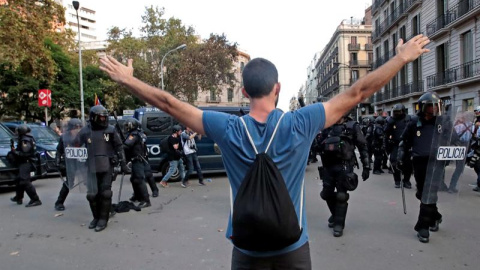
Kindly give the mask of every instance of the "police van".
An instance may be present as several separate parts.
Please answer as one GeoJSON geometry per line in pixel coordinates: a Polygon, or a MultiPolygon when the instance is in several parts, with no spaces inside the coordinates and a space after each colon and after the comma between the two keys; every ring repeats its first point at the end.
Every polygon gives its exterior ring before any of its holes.
{"type": "MultiPolygon", "coordinates": [[[[142,129],[145,133],[147,137],[148,159],[153,171],[160,172],[165,175],[169,167],[169,163],[165,153],[162,153],[160,149],[160,141],[164,138],[172,135],[172,126],[180,123],[177,120],[166,113],[155,107],[143,107],[135,110],[134,117],[140,121],[142,129]]],[[[214,148],[214,141],[203,135],[201,139],[195,138],[198,150],[197,154],[203,172],[224,172],[225,168],[221,158],[221,154],[216,152],[214,148]]],[[[240,116],[249,113],[249,107],[199,107],[199,109],[206,111],[208,110],[222,112],[240,116]]],[[[172,176],[169,181],[177,181],[181,180],[178,170],[172,176]]]]}

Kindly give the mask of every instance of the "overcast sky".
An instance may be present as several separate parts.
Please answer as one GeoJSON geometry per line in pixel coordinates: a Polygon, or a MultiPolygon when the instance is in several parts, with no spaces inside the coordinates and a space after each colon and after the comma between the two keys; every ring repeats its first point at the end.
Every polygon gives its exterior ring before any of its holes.
{"type": "Polygon", "coordinates": [[[336,28],[342,21],[351,17],[358,18],[363,18],[365,9],[372,4],[370,0],[335,0],[331,1],[313,0],[308,1],[300,0],[295,1],[249,0],[234,1],[228,0],[133,0],[79,0],[81,6],[91,8],[97,11],[97,34],[102,39],[106,38],[106,30],[112,26],[132,29],[136,31],[141,23],[141,17],[145,10],[145,6],[155,6],[164,7],[166,18],[175,17],[181,20],[184,25],[192,26],[202,38],[206,38],[212,33],[220,34],[224,33],[229,41],[238,43],[238,47],[249,54],[252,59],[258,57],[266,58],[275,64],[279,73],[279,80],[282,85],[279,106],[282,110],[288,110],[289,99],[295,95],[306,80],[307,68],[312,60],[315,53],[321,51],[330,39],[336,28]]]}

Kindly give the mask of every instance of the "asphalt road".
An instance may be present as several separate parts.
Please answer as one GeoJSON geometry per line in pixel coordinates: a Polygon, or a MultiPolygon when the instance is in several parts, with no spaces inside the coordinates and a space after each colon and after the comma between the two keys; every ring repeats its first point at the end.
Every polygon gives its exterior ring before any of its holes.
{"type": "MultiPolygon", "coordinates": [[[[160,189],[160,196],[152,199],[152,206],[139,212],[120,213],[111,218],[107,230],[97,233],[87,228],[91,216],[84,193],[75,189],[66,200],[66,209],[61,216],[53,207],[61,185],[59,178],[51,178],[33,182],[44,205],[32,208],[26,208],[10,202],[8,198],[14,195],[11,188],[0,188],[0,269],[36,269],[40,270],[75,269],[230,269],[232,244],[224,237],[229,210],[229,191],[226,175],[213,175],[211,183],[202,188],[193,180],[189,188],[181,188],[179,183],[172,183],[169,188],[160,189]]],[[[431,233],[430,243],[424,244],[418,241],[413,227],[418,215],[419,202],[414,198],[414,190],[406,190],[407,214],[403,214],[400,190],[393,187],[391,174],[374,175],[351,194],[344,236],[336,239],[327,225],[329,213],[325,203],[319,197],[321,183],[318,177],[317,164],[311,164],[306,171],[306,206],[309,228],[311,254],[313,269],[385,269],[394,270],[417,269],[479,269],[480,217],[480,193],[473,192],[468,184],[474,182],[475,176],[473,170],[467,168],[458,185],[460,192],[456,194],[440,193],[439,209],[444,216],[439,232],[431,233]]],[[[132,190],[129,181],[125,179],[122,200],[128,200],[132,190]]],[[[116,202],[119,183],[118,179],[114,184],[114,202],[116,202]]],[[[452,173],[448,169],[447,180],[452,173]]]]}

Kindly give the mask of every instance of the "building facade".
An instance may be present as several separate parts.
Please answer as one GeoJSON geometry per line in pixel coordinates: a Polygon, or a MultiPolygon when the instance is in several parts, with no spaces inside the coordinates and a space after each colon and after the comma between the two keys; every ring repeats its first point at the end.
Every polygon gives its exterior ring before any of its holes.
{"type": "Polygon", "coordinates": [[[80,3],[80,7],[78,9],[78,21],[76,11],[73,6],[72,1],[62,0],[56,0],[56,2],[62,5],[66,8],[65,15],[66,24],[66,28],[71,29],[75,34],[75,40],[78,40],[78,29],[80,24],[80,31],[81,35],[80,39],[82,43],[86,42],[88,43],[97,41],[96,16],[96,12],[94,8],[82,6],[82,3],[80,3]]]}
{"type": "MultiPolygon", "coordinates": [[[[324,101],[349,88],[354,82],[368,73],[371,68],[373,60],[373,45],[371,41],[372,28],[371,21],[371,6],[365,10],[365,17],[360,20],[352,18],[342,21],[336,30],[329,42],[323,50],[315,66],[317,83],[316,87],[318,100],[324,101]]],[[[374,113],[370,104],[370,100],[364,100],[353,113],[356,118],[374,113]]]]}
{"type": "Polygon", "coordinates": [[[207,91],[200,91],[197,96],[195,103],[196,106],[249,106],[249,100],[243,95],[241,90],[243,86],[242,73],[245,66],[250,60],[250,55],[243,51],[238,50],[238,55],[236,60],[234,63],[233,68],[235,75],[236,83],[234,89],[229,89],[228,85],[221,85],[218,89],[207,91]]]}
{"type": "Polygon", "coordinates": [[[374,0],[372,8],[374,27],[372,38],[374,45],[374,63],[373,68],[377,68],[395,55],[395,47],[400,37],[407,41],[414,36],[421,33],[428,36],[432,42],[426,46],[431,51],[405,67],[381,91],[374,95],[374,102],[377,113],[386,115],[391,114],[391,109],[394,104],[399,103],[403,104],[411,115],[416,112],[416,100],[426,91],[436,92],[442,98],[444,105],[450,106],[455,110],[471,110],[479,104],[480,86],[480,44],[480,32],[477,28],[477,21],[480,14],[480,1],[464,0],[453,1],[443,0],[374,0]]]}

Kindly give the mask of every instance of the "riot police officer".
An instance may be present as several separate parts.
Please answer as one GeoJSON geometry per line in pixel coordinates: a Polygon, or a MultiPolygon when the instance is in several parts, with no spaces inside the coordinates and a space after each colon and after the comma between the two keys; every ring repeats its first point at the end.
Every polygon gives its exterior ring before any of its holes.
{"type": "Polygon", "coordinates": [[[375,123],[372,132],[372,146],[374,158],[373,174],[380,174],[385,172],[382,169],[382,165],[384,158],[383,142],[384,138],[384,119],[382,116],[378,116],[375,120],[375,123]]]}
{"type": "Polygon", "coordinates": [[[18,137],[17,148],[15,149],[12,145],[10,155],[14,164],[18,167],[19,173],[16,180],[16,195],[10,199],[20,205],[23,203],[24,192],[29,196],[30,200],[26,207],[31,207],[41,205],[42,203],[39,198],[34,187],[31,182],[30,174],[35,168],[34,164],[38,161],[36,157],[36,141],[30,133],[30,129],[27,125],[23,124],[17,127],[15,132],[18,137]]]}
{"type": "Polygon", "coordinates": [[[402,140],[399,145],[397,161],[397,165],[402,169],[407,151],[411,148],[413,169],[417,188],[416,196],[421,202],[418,220],[414,228],[417,232],[417,236],[420,242],[427,243],[429,240],[429,231],[437,231],[442,220],[442,215],[439,213],[436,202],[439,183],[443,180],[442,174],[445,164],[439,163],[435,166],[439,174],[437,177],[428,177],[438,182],[435,188],[424,188],[427,177],[428,168],[430,168],[429,163],[435,159],[431,153],[432,149],[432,142],[438,141],[443,136],[448,135],[448,132],[440,133],[448,128],[443,125],[439,125],[446,116],[438,116],[441,109],[441,100],[437,94],[428,92],[422,95],[418,100],[418,104],[419,108],[417,121],[410,121],[407,125],[401,137],[402,140]],[[433,202],[430,198],[436,199],[433,202]]]}
{"type": "MultiPolygon", "coordinates": [[[[406,114],[405,106],[402,104],[395,104],[392,109],[392,116],[387,118],[387,123],[385,129],[384,144],[384,148],[389,156],[391,165],[395,168],[397,167],[398,144],[400,143],[402,134],[405,129],[407,124],[412,120],[411,116],[406,114]]],[[[404,187],[408,189],[412,188],[411,184],[410,179],[412,172],[411,162],[410,157],[410,150],[405,156],[403,163],[403,174],[404,178],[402,179],[402,171],[394,169],[393,173],[394,181],[395,188],[399,188],[402,181],[403,181],[404,187]]]]}
{"type": "Polygon", "coordinates": [[[364,127],[364,130],[362,130],[363,133],[367,142],[368,153],[369,161],[369,162],[372,166],[373,162],[373,148],[372,144],[373,140],[373,132],[375,120],[375,118],[374,116],[370,116],[366,119],[368,119],[366,122],[366,127],[364,127]]]}
{"type": "Polygon", "coordinates": [[[112,192],[111,187],[113,171],[114,167],[120,164],[121,169],[124,173],[129,171],[126,162],[122,142],[118,133],[114,127],[108,124],[108,111],[101,105],[91,107],[89,115],[89,123],[84,127],[80,131],[75,142],[86,146],[88,153],[87,165],[88,173],[87,187],[88,185],[87,198],[92,212],[93,218],[89,225],[89,229],[95,229],[96,232],[104,230],[107,226],[112,202],[112,192]]]}
{"type": "Polygon", "coordinates": [[[138,206],[142,208],[151,206],[150,200],[145,181],[145,165],[146,161],[144,157],[146,156],[146,145],[145,145],[147,137],[140,129],[140,122],[134,118],[130,118],[125,121],[125,130],[127,131],[127,135],[124,144],[126,159],[132,163],[132,173],[130,179],[134,193],[132,201],[140,201],[138,206]]]}
{"type": "Polygon", "coordinates": [[[70,190],[74,185],[74,179],[76,168],[76,161],[66,162],[65,156],[65,147],[72,147],[77,146],[73,142],[77,134],[82,127],[82,123],[80,119],[76,118],[73,118],[68,121],[67,126],[67,131],[61,135],[57,148],[55,160],[56,164],[59,168],[66,168],[64,169],[70,173],[66,173],[67,180],[63,183],[57,200],[54,206],[56,210],[61,211],[65,210],[64,203],[68,195],[70,190]],[[67,169],[66,167],[70,167],[67,169]]]}
{"type": "Polygon", "coordinates": [[[353,191],[358,183],[358,178],[354,172],[354,166],[358,164],[354,150],[356,145],[359,151],[363,167],[362,177],[364,181],[369,177],[369,165],[368,152],[365,138],[361,131],[359,124],[348,117],[344,117],[335,124],[322,132],[321,150],[320,155],[323,163],[323,167],[319,167],[320,176],[323,181],[323,189],[320,194],[320,197],[325,200],[330,211],[331,215],[328,221],[328,226],[333,229],[333,236],[338,237],[343,236],[343,229],[344,229],[349,197],[348,191],[353,191]]]}

